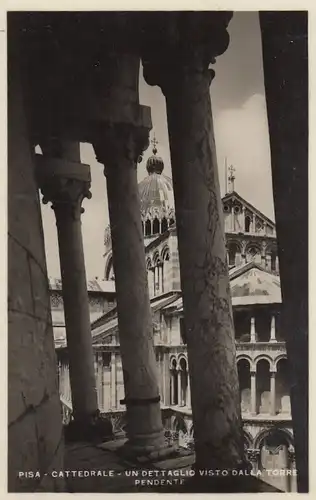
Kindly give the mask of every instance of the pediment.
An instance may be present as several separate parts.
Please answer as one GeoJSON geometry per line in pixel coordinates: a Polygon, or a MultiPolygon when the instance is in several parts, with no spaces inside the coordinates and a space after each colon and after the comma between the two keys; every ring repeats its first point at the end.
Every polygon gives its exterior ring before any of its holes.
{"type": "Polygon", "coordinates": [[[276,275],[270,273],[265,270],[259,265],[255,263],[250,263],[230,272],[230,284],[232,299],[234,305],[242,305],[264,303],[282,303],[281,295],[280,278],[276,275]]]}
{"type": "Polygon", "coordinates": [[[251,215],[255,215],[259,223],[259,221],[266,223],[274,229],[275,229],[275,223],[255,207],[246,200],[239,195],[235,190],[233,192],[226,194],[222,199],[223,206],[225,207],[225,204],[233,204],[237,206],[244,206],[246,211],[251,215]]]}

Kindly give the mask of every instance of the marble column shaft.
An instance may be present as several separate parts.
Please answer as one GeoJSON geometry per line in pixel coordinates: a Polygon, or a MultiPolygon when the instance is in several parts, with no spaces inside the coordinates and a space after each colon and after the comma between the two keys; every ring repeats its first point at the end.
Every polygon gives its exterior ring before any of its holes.
{"type": "Polygon", "coordinates": [[[255,321],[255,317],[251,317],[251,321],[250,338],[250,342],[254,343],[256,342],[256,338],[255,321]]]}
{"type": "Polygon", "coordinates": [[[37,155],[37,164],[39,181],[45,202],[51,201],[56,217],[63,295],[64,308],[69,364],[69,371],[74,419],[81,421],[86,421],[96,414],[98,407],[91,333],[89,306],[81,225],[82,202],[85,197],[92,197],[89,191],[91,179],[89,166],[65,159],[55,158],[48,158],[43,155],[37,155]]]}
{"type": "Polygon", "coordinates": [[[276,342],[276,334],[275,319],[275,315],[272,315],[271,320],[270,338],[270,342],[276,342]]]}
{"type": "Polygon", "coordinates": [[[117,381],[116,372],[116,356],[115,352],[112,352],[111,355],[111,408],[115,408],[117,407],[116,394],[116,385],[117,381]]]}
{"type": "Polygon", "coordinates": [[[256,372],[251,372],[251,414],[256,416],[257,412],[256,391],[256,372]]]}
{"type": "Polygon", "coordinates": [[[173,405],[175,404],[175,390],[174,375],[174,371],[172,371],[171,374],[170,380],[171,382],[170,387],[171,385],[170,396],[170,404],[173,405]]]}
{"type": "Polygon", "coordinates": [[[271,415],[275,415],[276,413],[276,384],[275,386],[276,378],[276,373],[274,372],[270,372],[270,411],[271,415]]]}
{"type": "Polygon", "coordinates": [[[243,460],[242,430],[231,301],[226,254],[223,217],[210,102],[210,71],[196,69],[190,61],[188,71],[175,72],[170,78],[172,85],[163,87],[166,100],[177,225],[180,266],[192,390],[192,409],[195,434],[195,445],[197,466],[223,468],[234,467],[243,460]]]}
{"type": "Polygon", "coordinates": [[[186,406],[189,408],[191,408],[191,392],[190,381],[190,377],[188,373],[187,374],[187,397],[186,406]]]}
{"type": "Polygon", "coordinates": [[[182,406],[182,379],[181,370],[179,370],[177,371],[178,383],[178,406],[182,406]]]}
{"type": "Polygon", "coordinates": [[[157,367],[154,349],[152,317],[150,305],[146,270],[145,251],[141,223],[141,215],[137,176],[137,160],[143,149],[137,144],[138,132],[136,128],[127,126],[122,129],[112,129],[93,144],[98,161],[105,165],[110,222],[112,239],[113,261],[116,286],[120,350],[122,360],[127,418],[127,434],[130,447],[137,451],[147,451],[164,446],[164,436],[160,410],[157,367]]]}

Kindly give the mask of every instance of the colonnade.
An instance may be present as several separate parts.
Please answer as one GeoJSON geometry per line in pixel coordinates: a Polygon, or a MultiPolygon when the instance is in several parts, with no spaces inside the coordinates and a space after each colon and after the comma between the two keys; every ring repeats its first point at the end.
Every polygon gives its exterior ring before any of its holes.
{"type": "Polygon", "coordinates": [[[279,259],[277,253],[276,243],[268,244],[264,241],[247,241],[240,239],[232,239],[228,237],[226,247],[227,245],[227,254],[228,264],[231,266],[236,266],[248,263],[254,261],[268,271],[272,272],[279,273],[279,259]]]}
{"type": "MultiPolygon", "coordinates": [[[[173,29],[160,41],[164,63],[156,55],[151,39],[155,27],[146,22],[147,47],[143,48],[144,75],[149,84],[160,84],[166,98],[174,186],[181,275],[191,376],[193,418],[196,431],[196,453],[198,466],[235,467],[243,464],[242,431],[235,351],[221,200],[210,101],[209,86],[213,77],[208,68],[209,61],[226,49],[228,42],[227,27],[231,13],[209,14],[210,25],[205,31],[209,38],[187,45],[186,65],[174,54],[175,67],[165,66],[171,55],[170,51],[184,49],[174,45],[173,29]],[[215,21],[216,29],[213,34],[212,25],[215,21]]],[[[143,151],[147,147],[151,123],[149,109],[138,104],[139,55],[131,50],[127,53],[118,48],[115,54],[107,54],[102,70],[92,68],[99,82],[106,77],[108,89],[106,115],[97,115],[101,97],[88,87],[89,107],[81,110],[87,120],[87,133],[99,162],[105,166],[116,288],[120,346],[124,379],[128,442],[125,449],[135,453],[148,453],[166,448],[160,410],[160,397],[154,348],[136,167],[143,151]]],[[[96,416],[98,410],[81,227],[82,199],[89,197],[90,177],[89,167],[80,163],[78,142],[55,140],[52,145],[39,142],[44,154],[37,157],[38,180],[45,199],[51,201],[56,217],[63,289],[71,387],[74,418],[86,425],[96,416]]],[[[175,23],[180,25],[205,20],[205,13],[193,17],[184,13],[175,23]]],[[[166,22],[173,26],[174,18],[167,17],[166,22]]],[[[195,33],[194,25],[187,32],[195,33]]],[[[155,33],[156,41],[162,34],[155,33]]]]}
{"type": "Polygon", "coordinates": [[[287,360],[283,358],[272,366],[269,360],[261,357],[252,367],[246,358],[239,358],[237,362],[242,405],[242,411],[248,413],[254,416],[258,414],[267,414],[271,416],[283,413],[289,415],[291,414],[289,391],[287,368],[287,360]]]}
{"type": "Polygon", "coordinates": [[[268,341],[268,342],[273,343],[277,342],[276,333],[276,318],[275,314],[271,314],[270,317],[270,326],[269,337],[267,340],[261,339],[256,330],[256,318],[255,316],[251,316],[250,321],[250,337],[249,341],[252,343],[268,341]]]}
{"type": "Polygon", "coordinates": [[[191,408],[191,391],[189,374],[187,366],[187,362],[185,358],[181,358],[178,365],[174,359],[170,369],[170,406],[177,406],[191,408]]]}
{"type": "Polygon", "coordinates": [[[174,224],[175,220],[174,216],[167,216],[158,216],[142,218],[142,224],[143,236],[146,237],[157,236],[164,233],[168,228],[174,224]]]}

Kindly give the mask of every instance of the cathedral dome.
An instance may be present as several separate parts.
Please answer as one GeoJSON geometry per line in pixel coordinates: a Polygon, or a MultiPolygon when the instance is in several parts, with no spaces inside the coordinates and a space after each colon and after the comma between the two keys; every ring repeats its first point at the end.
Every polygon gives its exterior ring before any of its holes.
{"type": "Polygon", "coordinates": [[[153,174],[154,173],[161,174],[164,168],[164,163],[162,158],[158,156],[156,156],[157,150],[154,148],[153,152],[154,154],[148,158],[146,168],[149,175],[153,174]]]}
{"type": "Polygon", "coordinates": [[[141,204],[141,208],[143,215],[150,211],[159,210],[157,211],[172,209],[174,208],[174,200],[172,180],[168,177],[162,174],[164,167],[164,163],[161,157],[157,156],[156,142],[154,141],[153,155],[148,158],[146,167],[149,175],[139,183],[139,191],[141,204]]]}

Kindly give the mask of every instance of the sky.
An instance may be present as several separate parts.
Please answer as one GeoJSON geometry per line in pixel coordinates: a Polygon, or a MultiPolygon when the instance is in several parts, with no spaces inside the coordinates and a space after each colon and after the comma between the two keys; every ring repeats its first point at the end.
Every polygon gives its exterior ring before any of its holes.
{"type": "MultiPolygon", "coordinates": [[[[229,26],[230,44],[226,52],[218,57],[214,66],[215,76],[210,87],[217,157],[222,196],[225,194],[225,157],[228,165],[233,165],[235,169],[235,191],[274,221],[269,140],[263,77],[262,56],[258,14],[254,12],[236,12],[229,26]]],[[[103,166],[96,161],[93,149],[90,144],[81,144],[81,161],[90,165],[92,181],[91,186],[92,198],[83,202],[85,212],[82,216],[82,228],[87,279],[103,278],[104,272],[104,229],[109,223],[106,189],[106,180],[103,173],[103,166]]],[[[140,104],[151,106],[153,128],[151,138],[155,135],[158,141],[158,154],[164,159],[164,173],[172,178],[170,158],[165,99],[159,87],[150,87],[145,82],[140,71],[140,104]]],[[[60,270],[55,216],[49,205],[42,205],[42,212],[48,273],[52,277],[60,277],[60,270]]],[[[143,160],[138,167],[138,178],[140,182],[147,174],[146,167],[147,158],[152,154],[150,146],[143,156],[143,160]]]]}

